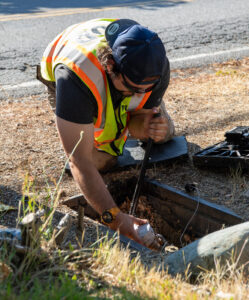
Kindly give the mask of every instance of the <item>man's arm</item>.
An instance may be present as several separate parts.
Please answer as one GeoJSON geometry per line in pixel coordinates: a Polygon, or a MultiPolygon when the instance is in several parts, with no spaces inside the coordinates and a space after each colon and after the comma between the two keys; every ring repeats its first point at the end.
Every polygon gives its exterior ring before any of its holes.
{"type": "Polygon", "coordinates": [[[108,209],[115,206],[110,194],[105,188],[103,181],[99,173],[94,164],[92,156],[93,146],[93,131],[94,129],[93,124],[79,124],[67,121],[57,117],[57,126],[62,143],[68,157],[80,138],[80,132],[83,131],[83,138],[82,140],[76,149],[70,160],[70,165],[73,176],[76,181],[82,189],[86,198],[90,204],[97,212],[101,214],[104,209],[108,209]],[[94,200],[98,197],[99,201],[94,200]]]}
{"type": "MultiPolygon", "coordinates": [[[[70,158],[70,167],[75,181],[77,182],[89,204],[101,215],[104,210],[113,208],[113,207],[117,206],[105,185],[105,184],[96,166],[93,158],[94,140],[94,128],[93,124],[80,124],[67,121],[58,117],[56,119],[57,126],[61,141],[68,157],[71,154],[80,137],[80,132],[83,131],[83,138],[70,158]]],[[[114,230],[119,230],[121,234],[125,235],[141,243],[136,231],[134,229],[134,224],[142,225],[146,223],[146,220],[139,219],[121,212],[117,216],[115,222],[112,223],[110,227],[114,230]]]]}

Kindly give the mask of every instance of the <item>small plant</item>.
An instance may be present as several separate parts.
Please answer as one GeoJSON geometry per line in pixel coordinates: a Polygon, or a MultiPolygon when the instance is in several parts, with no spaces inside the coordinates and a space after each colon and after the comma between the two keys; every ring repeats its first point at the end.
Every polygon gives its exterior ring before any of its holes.
{"type": "Polygon", "coordinates": [[[216,76],[230,76],[237,75],[238,73],[236,70],[232,69],[228,69],[226,70],[219,70],[216,72],[216,76]]]}

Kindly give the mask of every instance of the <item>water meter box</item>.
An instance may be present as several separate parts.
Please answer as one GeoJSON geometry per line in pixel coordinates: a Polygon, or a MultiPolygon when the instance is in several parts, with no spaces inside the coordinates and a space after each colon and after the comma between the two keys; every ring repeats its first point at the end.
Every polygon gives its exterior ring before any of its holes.
{"type": "Polygon", "coordinates": [[[225,133],[225,141],[216,144],[194,154],[193,157],[193,162],[196,167],[203,167],[218,170],[240,169],[244,171],[249,170],[249,126],[239,126],[225,133]]]}
{"type": "MultiPolygon", "coordinates": [[[[162,234],[170,244],[181,247],[180,238],[182,233],[186,228],[186,234],[191,237],[191,241],[204,236],[209,233],[219,230],[225,226],[229,226],[241,223],[243,219],[225,207],[211,203],[198,197],[191,196],[174,188],[153,180],[146,179],[141,191],[141,196],[146,197],[147,201],[146,210],[151,210],[153,219],[147,218],[152,225],[153,229],[157,228],[156,233],[162,234]]],[[[131,198],[136,182],[136,178],[132,178],[126,181],[113,180],[109,189],[117,204],[121,206],[127,198],[131,198]]],[[[82,195],[77,195],[64,201],[63,204],[77,211],[80,204],[85,207],[85,215],[95,220],[99,220],[99,216],[88,204],[82,195]]],[[[136,216],[140,217],[138,205],[136,216]]]]}

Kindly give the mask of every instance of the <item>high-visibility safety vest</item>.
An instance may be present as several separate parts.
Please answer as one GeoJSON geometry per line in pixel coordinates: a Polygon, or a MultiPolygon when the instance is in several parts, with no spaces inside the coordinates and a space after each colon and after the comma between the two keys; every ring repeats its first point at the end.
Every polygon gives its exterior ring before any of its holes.
{"type": "Polygon", "coordinates": [[[124,145],[128,134],[128,123],[131,111],[135,111],[141,109],[144,105],[152,92],[141,94],[137,94],[123,99],[118,108],[114,109],[108,82],[106,74],[97,57],[96,52],[99,47],[106,45],[106,41],[104,33],[107,26],[117,19],[95,19],[86,22],[73,25],[68,28],[60,34],[49,44],[44,53],[41,64],[41,74],[44,79],[50,81],[55,81],[54,72],[56,65],[63,64],[73,71],[84,83],[91,91],[97,101],[98,111],[97,118],[94,118],[94,141],[95,147],[115,156],[122,154],[124,145]]]}

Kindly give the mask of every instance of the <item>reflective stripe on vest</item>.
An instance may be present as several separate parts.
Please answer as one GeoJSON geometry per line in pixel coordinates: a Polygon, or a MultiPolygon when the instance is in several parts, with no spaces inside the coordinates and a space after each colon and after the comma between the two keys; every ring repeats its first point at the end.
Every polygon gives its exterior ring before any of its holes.
{"type": "Polygon", "coordinates": [[[127,138],[128,132],[127,120],[129,119],[128,112],[137,110],[142,108],[152,92],[144,94],[137,94],[131,97],[127,97],[121,102],[119,107],[114,111],[106,73],[102,67],[96,56],[96,52],[98,48],[106,43],[104,35],[104,30],[115,19],[97,19],[71,26],[53,40],[46,49],[43,56],[41,64],[41,73],[43,78],[50,81],[55,81],[54,72],[56,65],[63,64],[70,68],[89,88],[97,101],[98,109],[98,117],[94,120],[95,132],[95,146],[113,155],[120,155],[123,150],[123,146],[127,138]]]}

